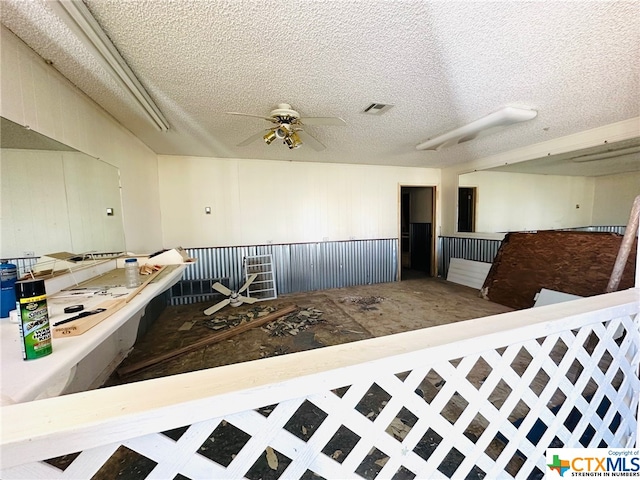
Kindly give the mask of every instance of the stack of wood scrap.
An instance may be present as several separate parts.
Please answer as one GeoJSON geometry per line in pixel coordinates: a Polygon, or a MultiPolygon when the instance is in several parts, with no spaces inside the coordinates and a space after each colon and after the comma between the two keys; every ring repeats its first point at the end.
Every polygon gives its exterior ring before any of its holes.
{"type": "Polygon", "coordinates": [[[163,267],[159,265],[157,265],[143,264],[139,269],[141,275],[149,275],[162,269],[163,267]]]}

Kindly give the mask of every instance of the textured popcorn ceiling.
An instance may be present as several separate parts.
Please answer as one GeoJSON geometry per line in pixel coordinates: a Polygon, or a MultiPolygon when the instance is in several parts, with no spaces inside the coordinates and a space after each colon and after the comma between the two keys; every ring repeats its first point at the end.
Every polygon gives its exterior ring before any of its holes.
{"type": "Polygon", "coordinates": [[[292,0],[166,1],[85,0],[90,10],[157,103],[172,127],[168,134],[157,131],[56,16],[45,0],[2,0],[1,19],[4,24],[159,154],[166,154],[437,167],[481,157],[620,121],[640,115],[640,2],[553,1],[539,2],[396,1],[385,0],[337,1],[292,0]],[[266,115],[281,102],[289,103],[304,116],[339,116],[347,122],[347,127],[307,127],[307,131],[328,146],[320,153],[306,147],[291,151],[278,142],[268,146],[260,140],[241,148],[234,145],[270,125],[264,120],[225,115],[226,110],[266,115]],[[430,137],[484,116],[506,105],[530,107],[539,111],[536,119],[440,152],[418,152],[414,146],[430,137]],[[373,101],[395,105],[382,116],[368,116],[361,112],[373,101]]]}

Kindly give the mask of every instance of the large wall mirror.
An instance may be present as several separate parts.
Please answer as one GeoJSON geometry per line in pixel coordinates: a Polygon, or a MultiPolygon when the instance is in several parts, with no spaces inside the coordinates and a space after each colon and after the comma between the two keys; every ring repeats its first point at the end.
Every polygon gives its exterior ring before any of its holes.
{"type": "Polygon", "coordinates": [[[0,257],[6,259],[45,255],[50,253],[67,252],[79,255],[91,253],[114,253],[125,251],[125,242],[120,191],[119,172],[117,168],[6,119],[0,117],[0,172],[1,184],[0,223],[1,230],[0,257]]]}
{"type": "Polygon", "coordinates": [[[457,232],[500,233],[514,231],[526,231],[626,225],[634,198],[640,194],[640,137],[628,140],[464,174],[459,176],[458,221],[457,232]]]}

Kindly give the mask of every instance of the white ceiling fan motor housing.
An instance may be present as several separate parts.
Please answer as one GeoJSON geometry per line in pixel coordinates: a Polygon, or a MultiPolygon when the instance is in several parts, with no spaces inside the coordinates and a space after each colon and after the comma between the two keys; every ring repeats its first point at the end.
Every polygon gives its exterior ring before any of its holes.
{"type": "Polygon", "coordinates": [[[275,109],[270,112],[270,117],[278,118],[284,120],[289,122],[287,123],[294,123],[300,116],[298,112],[294,110],[292,110],[291,105],[284,103],[278,104],[278,108],[275,109]]]}
{"type": "Polygon", "coordinates": [[[235,307],[239,307],[244,302],[239,298],[239,294],[237,292],[233,292],[229,297],[230,301],[230,306],[235,307]]]}

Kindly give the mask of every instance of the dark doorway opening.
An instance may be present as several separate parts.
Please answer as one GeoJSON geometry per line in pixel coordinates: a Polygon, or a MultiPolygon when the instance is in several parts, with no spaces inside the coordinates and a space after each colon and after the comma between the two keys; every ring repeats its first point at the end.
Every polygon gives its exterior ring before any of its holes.
{"type": "Polygon", "coordinates": [[[434,187],[401,187],[401,237],[400,241],[401,251],[401,279],[422,278],[432,276],[433,272],[433,229],[434,207],[434,187]]]}
{"type": "Polygon", "coordinates": [[[476,192],[476,187],[459,187],[458,192],[458,232],[475,232],[475,214],[476,192]]]}

